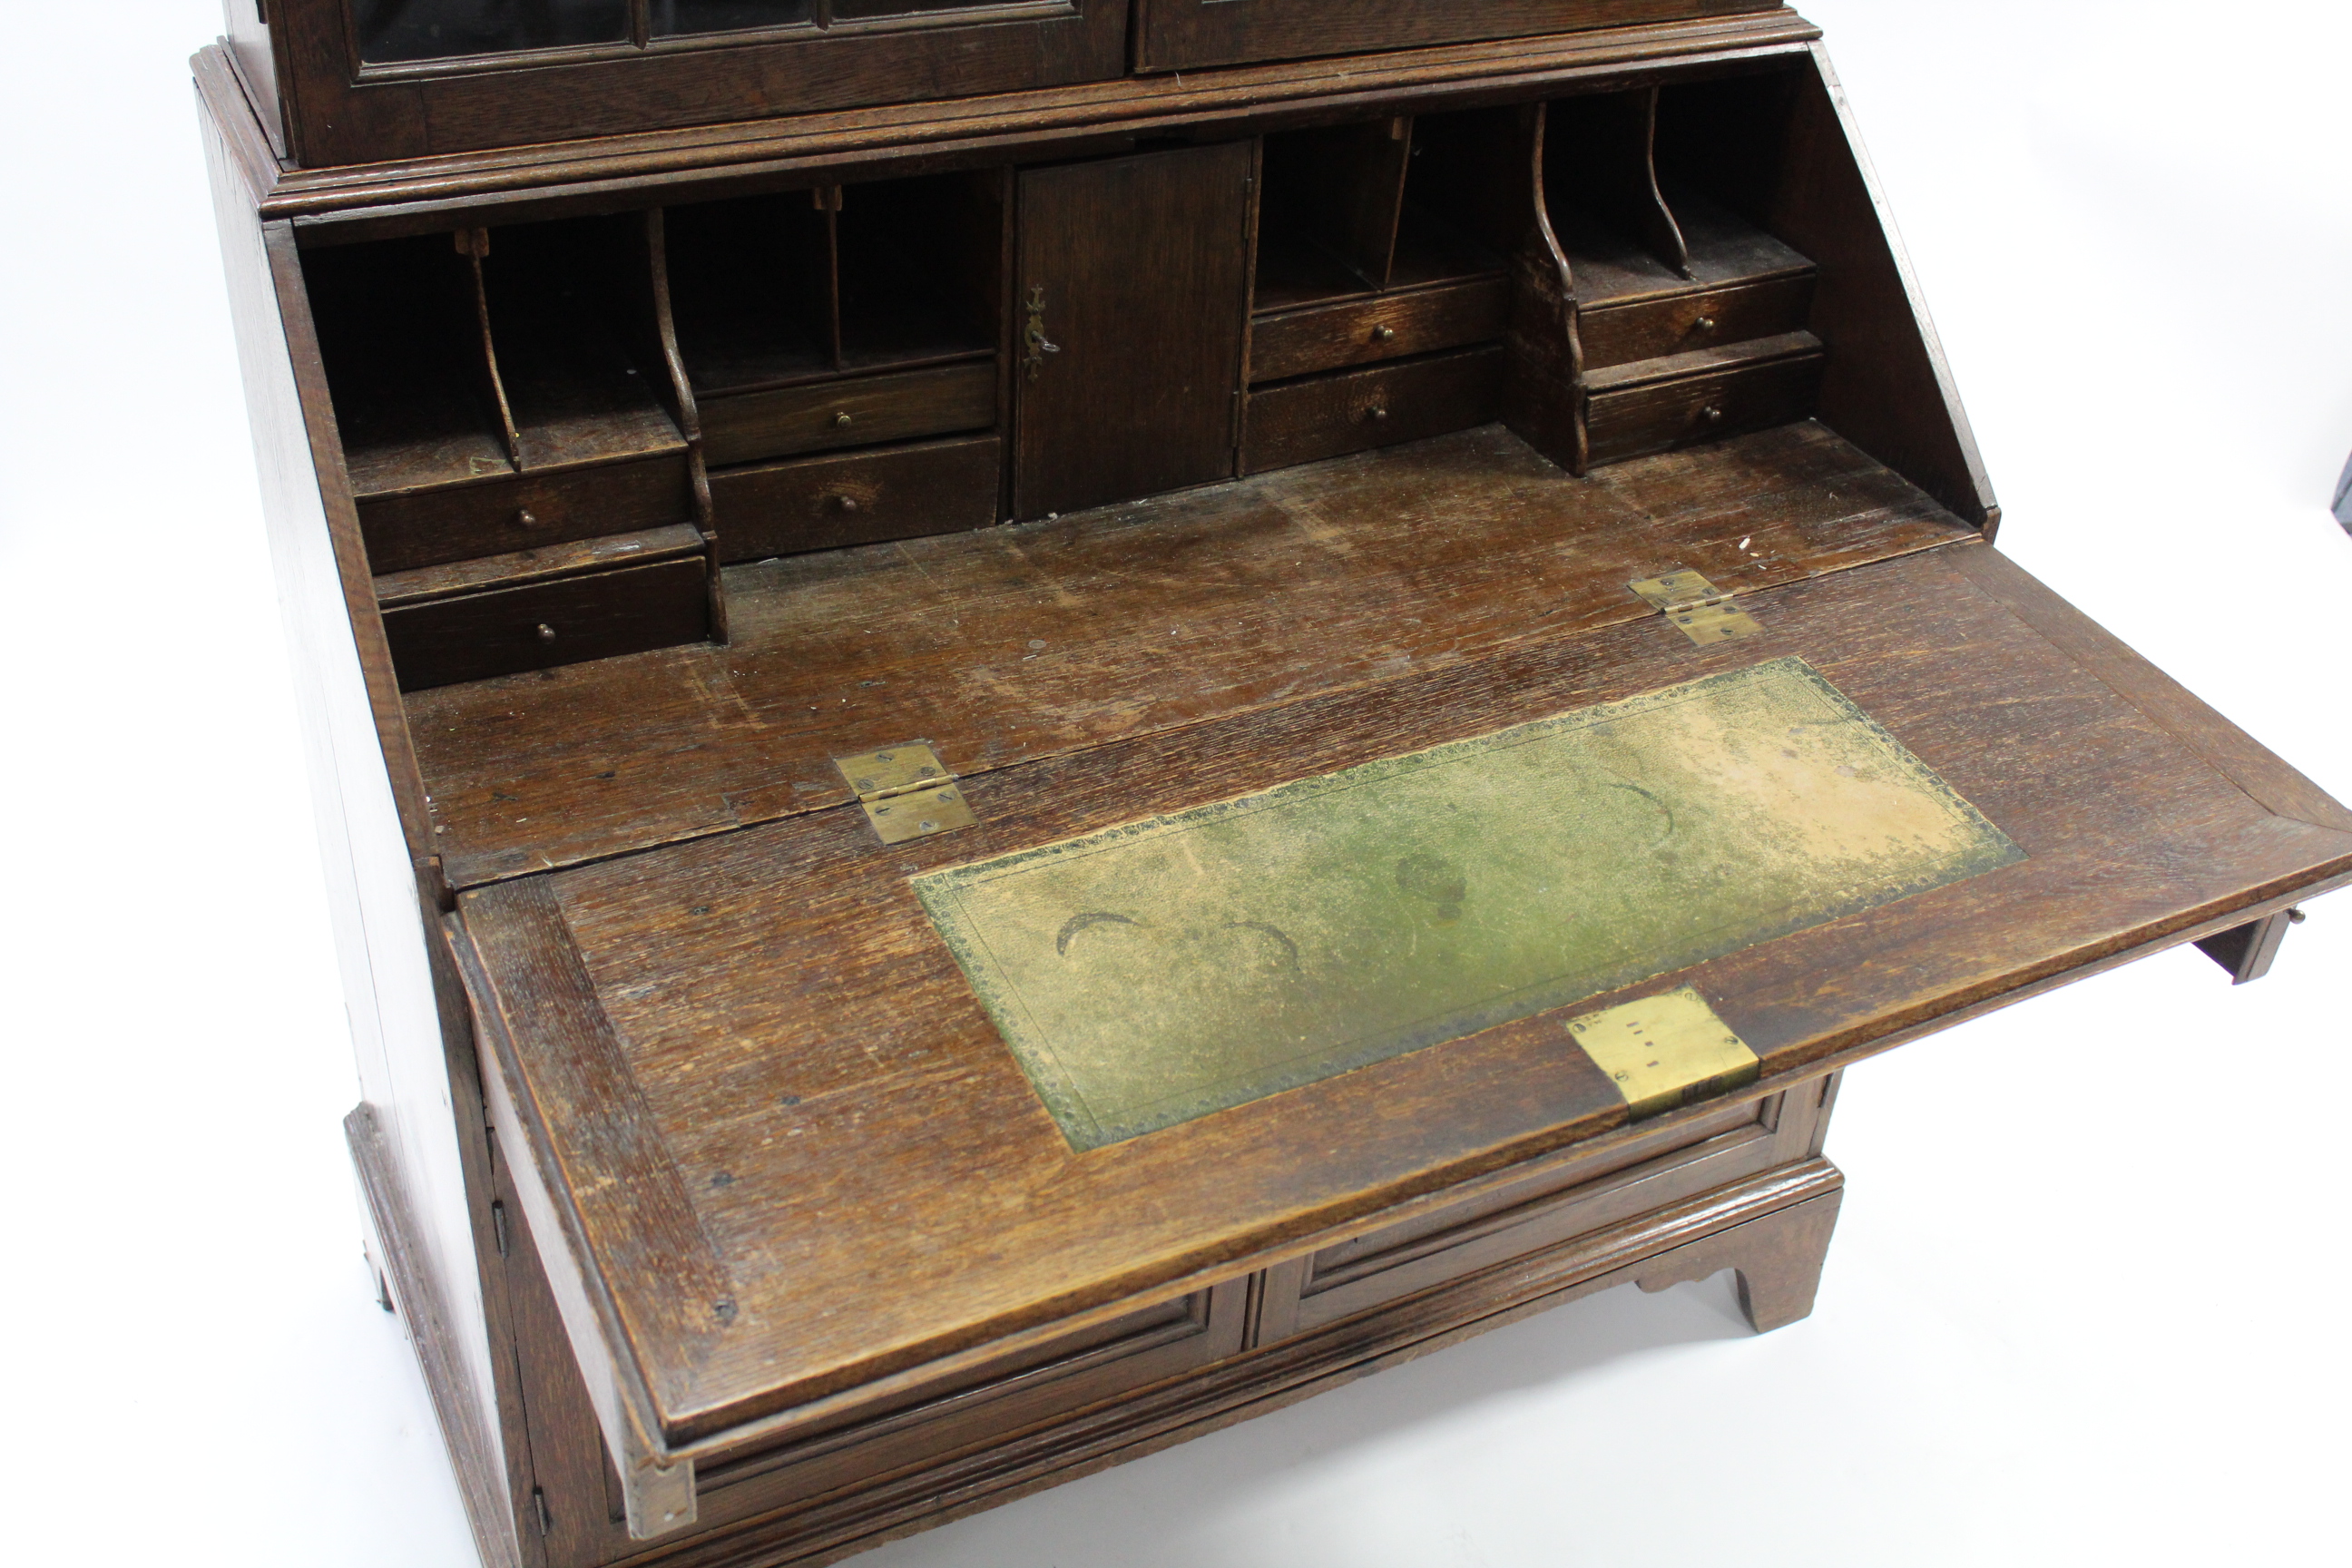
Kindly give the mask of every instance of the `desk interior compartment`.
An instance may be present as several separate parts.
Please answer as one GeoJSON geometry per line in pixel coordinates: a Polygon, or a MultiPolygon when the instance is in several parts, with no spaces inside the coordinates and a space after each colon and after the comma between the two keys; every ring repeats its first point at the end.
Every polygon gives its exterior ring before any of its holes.
{"type": "Polygon", "coordinates": [[[994,434],[981,434],[739,466],[710,477],[714,521],[724,561],[743,561],[986,527],[997,521],[1003,442],[994,434]]]}
{"type": "Polygon", "coordinates": [[[1378,120],[1270,135],[1265,139],[1242,473],[1472,427],[1496,417],[1502,384],[1500,344],[1512,313],[1507,256],[1533,228],[1521,115],[1513,110],[1484,110],[1378,120]]]}
{"type": "Polygon", "coordinates": [[[305,252],[303,271],[351,487],[363,511],[375,497],[402,495],[514,474],[516,466],[473,258],[444,233],[305,252]]]}
{"type": "Polygon", "coordinates": [[[672,206],[663,216],[667,267],[678,346],[694,395],[702,409],[727,396],[829,376],[839,368],[832,213],[826,187],[776,195],[672,206]]]}
{"type": "Polygon", "coordinates": [[[683,556],[662,562],[516,582],[468,593],[388,603],[383,615],[402,689],[415,690],[703,640],[709,633],[708,569],[698,533],[683,556]]]}
{"type": "Polygon", "coordinates": [[[710,589],[679,388],[670,377],[653,219],[637,214],[523,225],[313,250],[305,263],[365,543],[401,685],[410,689],[704,637],[710,589]]]}
{"type": "Polygon", "coordinates": [[[1585,96],[1551,104],[1543,164],[1547,207],[1573,278],[1584,392],[1585,459],[1598,465],[1807,417],[1816,407],[1824,345],[1806,331],[1819,273],[1812,260],[1773,233],[1754,199],[1758,184],[1776,179],[1786,139],[1788,92],[1775,81],[1759,99],[1750,78],[1585,96]]]}
{"type": "Polygon", "coordinates": [[[1003,260],[1008,236],[1007,172],[992,169],[808,190],[674,208],[667,215],[667,250],[681,350],[697,400],[707,462],[716,468],[841,447],[995,429],[1001,399],[998,368],[1007,317],[1003,260]]]}

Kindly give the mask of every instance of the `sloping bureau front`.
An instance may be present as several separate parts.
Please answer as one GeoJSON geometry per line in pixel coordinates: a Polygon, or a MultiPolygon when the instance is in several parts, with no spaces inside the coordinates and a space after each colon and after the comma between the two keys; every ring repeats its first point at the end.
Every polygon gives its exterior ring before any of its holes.
{"type": "MultiPolygon", "coordinates": [[[[1759,1058],[1759,1091],[1786,1090],[1922,1030],[2144,951],[2245,922],[2305,890],[2352,879],[2352,819],[1981,543],[1961,542],[1754,595],[1762,635],[1701,651],[1659,617],[1520,647],[1440,672],[989,773],[963,784],[980,828],[885,847],[854,805],[464,893],[461,938],[511,1123],[529,1142],[533,1180],[596,1317],[573,1335],[615,1362],[590,1375],[644,1403],[622,1413],[661,1458],[707,1459],[768,1444],[909,1378],[945,1375],[979,1348],[1021,1345],[1301,1256],[1528,1162],[1626,1137],[1628,1101],[1576,1045],[1568,1023],[1616,1003],[1688,985],[1759,1058]],[[1956,880],[1088,1152],[1073,1151],[922,910],[915,878],[1772,660],[1801,658],[2000,829],[2018,853],[1956,880]]],[[[976,741],[933,733],[950,763],[977,753],[976,741]]]]}

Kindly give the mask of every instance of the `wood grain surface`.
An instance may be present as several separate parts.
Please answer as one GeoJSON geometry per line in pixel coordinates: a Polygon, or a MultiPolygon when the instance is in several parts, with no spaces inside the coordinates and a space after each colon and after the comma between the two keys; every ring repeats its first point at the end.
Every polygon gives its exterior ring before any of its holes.
{"type": "Polygon", "coordinates": [[[1249,375],[1254,384],[1501,339],[1512,308],[1508,283],[1499,277],[1393,295],[1379,300],[1309,309],[1260,318],[1253,323],[1249,375]]]}
{"type": "Polygon", "coordinates": [[[1241,472],[1252,474],[1349,453],[1407,442],[1487,423],[1498,414],[1505,368],[1503,349],[1494,346],[1462,350],[1325,376],[1311,377],[1254,391],[1248,395],[1246,439],[1241,454],[1241,472]]]}
{"type": "Polygon", "coordinates": [[[1494,648],[1651,614],[1623,585],[1664,567],[1688,567],[1742,593],[1971,535],[1956,519],[1825,430],[1810,424],[1623,465],[1576,481],[1496,427],[1079,517],[730,568],[733,646],[695,647],[410,696],[408,712],[436,815],[435,837],[453,881],[469,885],[832,805],[849,798],[833,758],[923,735],[959,774],[1455,665],[1494,648]]]}
{"type": "MultiPolygon", "coordinates": [[[[543,914],[538,945],[486,958],[525,1081],[570,1071],[583,1047],[561,1018],[505,998],[543,985],[547,965],[578,964],[610,1025],[598,1049],[625,1064],[666,1164],[675,1169],[742,1309],[719,1333],[632,1336],[671,1442],[677,1443],[1094,1306],[1187,1283],[1620,1124],[1622,1100],[1545,1014],[1084,1155],[1072,1155],[917,907],[907,877],[1791,653],[1803,656],[2021,845],[2026,860],[1627,989],[1694,984],[1777,1076],[2207,923],[2293,889],[2352,880],[2352,834],[2277,815],[1951,563],[1987,547],[1969,542],[1757,594],[1762,637],[1698,649],[1654,617],[1528,641],[1368,688],[1115,742],[967,784],[982,826],[884,849],[854,810],[829,810],[530,881],[543,914]]],[[[640,1321],[676,1294],[659,1238],[617,1210],[586,1225],[588,1255],[616,1300],[638,1299],[640,1321]]],[[[610,1141],[549,1118],[544,1131],[566,1165],[610,1141]]],[[[469,927],[514,896],[495,889],[460,900],[469,927]]]]}
{"type": "Polygon", "coordinates": [[[1208,0],[1139,0],[1135,47],[1139,69],[1159,71],[1477,38],[1488,38],[1770,9],[1772,0],[1247,0],[1244,5],[1208,0]]]}
{"type": "Polygon", "coordinates": [[[710,477],[714,521],[722,560],[738,561],[982,528],[997,521],[1002,443],[993,434],[955,439],[879,447],[724,470],[710,477]]]}
{"type": "Polygon", "coordinates": [[[1014,517],[1039,518],[1232,477],[1234,403],[1240,386],[1249,297],[1247,237],[1255,157],[1251,142],[1235,142],[1022,172],[1019,180],[1020,234],[1014,292],[1024,335],[1012,455],[1014,517]],[[1051,345],[1030,352],[1025,334],[1032,320],[1051,345]]]}
{"type": "Polygon", "coordinates": [[[385,633],[404,692],[701,640],[709,633],[706,561],[699,556],[607,569],[387,608],[383,616],[385,633]]]}
{"type": "Polygon", "coordinates": [[[1628,26],[1560,37],[1401,49],[1349,60],[1276,64],[994,95],[824,111],[480,153],[390,157],[361,166],[301,169],[277,164],[230,68],[201,71],[198,85],[216,118],[239,121],[238,149],[252,169],[263,216],[300,221],[314,240],[383,234],[447,232],[453,209],[486,224],[521,205],[586,213],[615,210],[657,187],[690,201],[764,189],[804,188],[833,170],[904,162],[903,149],[919,148],[940,166],[1003,162],[1003,148],[1055,134],[1117,137],[1216,124],[1238,135],[1266,121],[1376,112],[1408,93],[1421,109],[1477,106],[1605,79],[1640,62],[1744,61],[1802,50],[1820,30],[1784,8],[1741,15],[1628,26]]]}

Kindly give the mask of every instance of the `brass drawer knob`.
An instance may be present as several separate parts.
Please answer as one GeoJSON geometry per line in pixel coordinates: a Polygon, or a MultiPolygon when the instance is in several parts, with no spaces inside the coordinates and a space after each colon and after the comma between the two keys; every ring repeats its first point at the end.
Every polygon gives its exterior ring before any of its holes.
{"type": "Polygon", "coordinates": [[[1394,328],[1387,325],[1379,325],[1372,330],[1371,336],[1373,342],[1384,343],[1393,341],[1396,335],[1394,328]]]}
{"type": "Polygon", "coordinates": [[[1709,405],[1699,410],[1699,417],[1702,422],[1711,425],[1721,422],[1725,416],[1722,409],[1718,405],[1709,405]]]}
{"type": "Polygon", "coordinates": [[[847,428],[854,423],[852,416],[846,412],[838,412],[834,416],[832,423],[835,428],[847,428]]]}
{"type": "Polygon", "coordinates": [[[1374,421],[1385,421],[1389,416],[1390,410],[1384,405],[1375,405],[1368,410],[1368,417],[1374,421]]]}
{"type": "Polygon", "coordinates": [[[839,510],[845,513],[857,513],[860,510],[860,504],[855,497],[845,495],[835,497],[835,503],[839,510]]]}
{"type": "Polygon", "coordinates": [[[527,508],[518,510],[516,516],[516,523],[523,529],[530,529],[536,527],[539,521],[533,511],[527,508]]]}
{"type": "Polygon", "coordinates": [[[1714,331],[1718,324],[1713,317],[1706,315],[1700,315],[1693,322],[1694,329],[1699,332],[1706,333],[1714,331]]]}
{"type": "Polygon", "coordinates": [[[557,639],[557,631],[549,624],[542,623],[536,626],[537,639],[543,643],[551,643],[557,639]]]}

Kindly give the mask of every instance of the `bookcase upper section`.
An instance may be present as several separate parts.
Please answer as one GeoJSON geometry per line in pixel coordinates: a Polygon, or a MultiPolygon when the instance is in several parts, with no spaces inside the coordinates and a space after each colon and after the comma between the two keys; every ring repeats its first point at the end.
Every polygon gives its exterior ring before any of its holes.
{"type": "Polygon", "coordinates": [[[305,169],[377,163],[566,141],[740,122],[869,106],[986,97],[1255,62],[1299,59],[1773,12],[1772,0],[224,0],[228,48],[281,162],[305,169]]]}

